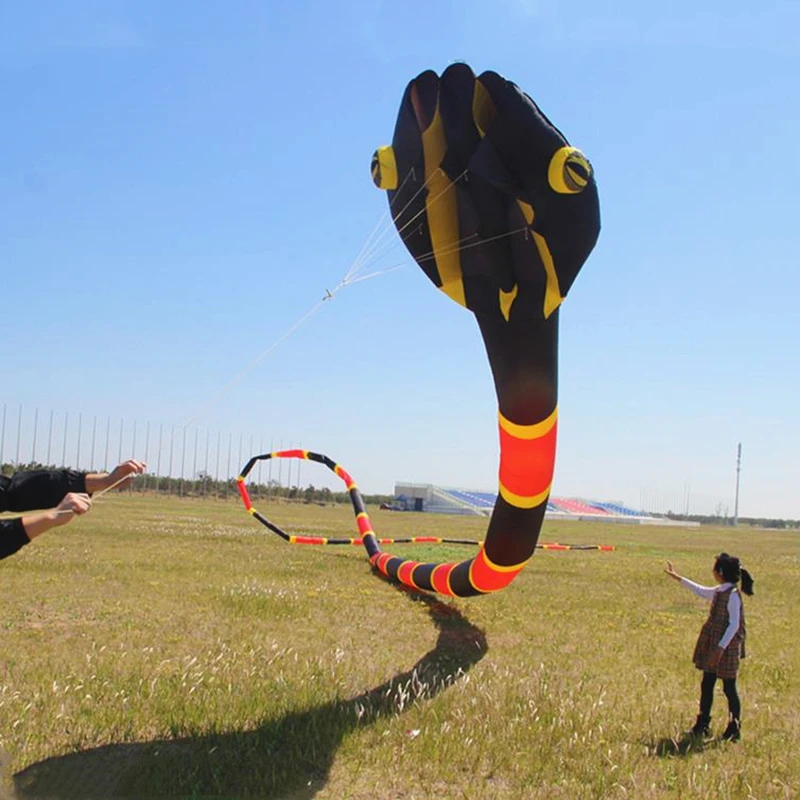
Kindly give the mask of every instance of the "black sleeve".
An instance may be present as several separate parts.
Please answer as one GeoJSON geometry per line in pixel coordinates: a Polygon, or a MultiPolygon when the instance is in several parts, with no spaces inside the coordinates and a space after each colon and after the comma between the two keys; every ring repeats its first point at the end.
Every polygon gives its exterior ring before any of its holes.
{"type": "Polygon", "coordinates": [[[68,492],[84,493],[86,489],[85,474],[69,469],[59,470],[38,470],[17,473],[10,477],[0,475],[0,511],[26,511],[36,509],[48,509],[57,506],[68,492]]]}
{"type": "Polygon", "coordinates": [[[22,524],[21,518],[7,519],[0,520],[0,560],[13,554],[30,542],[30,540],[22,524]]]}

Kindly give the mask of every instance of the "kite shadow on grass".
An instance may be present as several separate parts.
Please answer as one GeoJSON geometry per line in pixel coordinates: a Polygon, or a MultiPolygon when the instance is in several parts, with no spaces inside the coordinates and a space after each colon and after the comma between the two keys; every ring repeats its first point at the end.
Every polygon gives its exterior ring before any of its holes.
{"type": "Polygon", "coordinates": [[[482,658],[488,650],[485,635],[455,608],[427,595],[396,586],[414,602],[423,602],[439,634],[435,647],[423,656],[412,668],[355,697],[288,714],[249,730],[139,743],[108,745],[35,763],[13,777],[18,800],[33,798],[100,800],[169,796],[198,797],[260,797],[301,799],[314,797],[326,784],[335,754],[343,739],[353,731],[375,723],[379,718],[396,716],[416,702],[428,700],[457,681],[482,658]]]}

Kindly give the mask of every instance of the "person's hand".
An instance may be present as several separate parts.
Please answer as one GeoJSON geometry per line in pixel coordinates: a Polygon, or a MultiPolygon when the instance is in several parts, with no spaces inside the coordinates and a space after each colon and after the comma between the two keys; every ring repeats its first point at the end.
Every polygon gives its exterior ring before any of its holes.
{"type": "Polygon", "coordinates": [[[146,463],[134,459],[130,459],[118,465],[110,474],[91,474],[86,476],[86,488],[89,493],[105,492],[112,488],[117,489],[122,489],[128,486],[137,474],[143,474],[146,470],[146,463]]]}
{"type": "Polygon", "coordinates": [[[710,655],[708,659],[708,666],[712,671],[716,668],[719,662],[724,651],[724,649],[718,646],[710,655]]]}
{"type": "Polygon", "coordinates": [[[680,576],[675,570],[671,561],[666,561],[667,565],[664,571],[668,575],[676,580],[680,580],[680,576]]]}
{"type": "Polygon", "coordinates": [[[75,516],[87,513],[92,508],[92,499],[88,494],[82,493],[68,493],[54,510],[52,523],[56,526],[60,526],[69,523],[75,516]]]}
{"type": "Polygon", "coordinates": [[[142,474],[146,471],[146,463],[137,460],[129,459],[116,467],[108,476],[108,488],[112,487],[122,489],[129,485],[132,481],[135,475],[142,474]]]}

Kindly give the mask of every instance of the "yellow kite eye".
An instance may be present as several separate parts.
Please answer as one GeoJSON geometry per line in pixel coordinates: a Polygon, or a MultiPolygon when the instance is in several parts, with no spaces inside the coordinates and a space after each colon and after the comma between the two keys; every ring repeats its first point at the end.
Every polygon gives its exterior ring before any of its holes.
{"type": "Polygon", "coordinates": [[[371,171],[373,181],[378,188],[386,190],[392,190],[397,189],[398,183],[396,162],[392,146],[382,146],[377,149],[373,156],[371,164],[371,171]]]}
{"type": "Polygon", "coordinates": [[[582,192],[591,179],[593,170],[590,163],[580,150],[572,147],[561,147],[552,157],[548,171],[548,180],[552,189],[559,193],[566,194],[576,194],[582,192]]]}

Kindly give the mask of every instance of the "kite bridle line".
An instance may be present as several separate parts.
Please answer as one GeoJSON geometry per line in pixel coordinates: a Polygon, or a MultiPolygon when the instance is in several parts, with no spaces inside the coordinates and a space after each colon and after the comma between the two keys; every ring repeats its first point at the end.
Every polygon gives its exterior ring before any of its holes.
{"type": "MultiPolygon", "coordinates": [[[[406,242],[403,234],[415,221],[424,216],[427,212],[425,207],[412,216],[401,227],[393,227],[413,202],[427,187],[431,182],[445,172],[440,168],[433,171],[406,203],[400,211],[392,217],[391,224],[387,224],[381,234],[364,254],[362,260],[357,262],[351,269],[354,274],[390,251],[397,245],[396,241],[389,244],[388,248],[384,245],[379,248],[379,242],[390,232],[396,229],[401,241],[406,242]]],[[[428,208],[434,205],[456,186],[459,181],[467,175],[467,170],[464,170],[443,189],[431,198],[426,198],[426,207],[428,208]]],[[[392,199],[390,203],[400,196],[402,188],[411,176],[415,175],[413,168],[408,174],[392,199]]]]}
{"type": "MultiPolygon", "coordinates": [[[[393,577],[389,571],[389,562],[393,560],[400,561],[399,568],[413,587],[448,595],[454,594],[449,585],[449,575],[455,567],[476,560],[449,564],[426,564],[405,559],[399,559],[381,551],[380,544],[434,544],[465,545],[478,547],[483,551],[483,542],[469,539],[453,539],[429,536],[398,538],[379,538],[373,528],[358,486],[348,472],[332,459],[325,455],[301,449],[292,449],[261,454],[251,457],[237,478],[237,486],[246,510],[264,526],[289,544],[324,545],[363,545],[372,566],[388,577],[393,577]],[[253,506],[246,484],[247,477],[257,462],[275,458],[291,458],[312,461],[326,466],[345,483],[355,515],[360,537],[325,537],[289,534],[263,515],[253,506]],[[431,573],[431,586],[425,585],[424,581],[415,582],[412,575],[418,570],[431,573]]],[[[607,545],[567,545],[555,543],[536,544],[537,549],[550,550],[589,550],[614,551],[615,547],[607,545]]],[[[477,593],[484,593],[493,589],[485,589],[477,593]]]]}
{"type": "MultiPolygon", "coordinates": [[[[398,270],[410,263],[407,259],[401,263],[364,275],[358,274],[386,253],[382,252],[376,254],[375,249],[382,238],[393,229],[394,223],[419,193],[423,191],[433,176],[420,185],[420,187],[397,215],[393,216],[391,222],[386,222],[387,211],[381,215],[378,223],[362,245],[358,255],[341,280],[307,311],[273,342],[230,379],[214,394],[194,411],[186,422],[178,426],[160,447],[161,451],[165,450],[177,437],[206,412],[220,401],[225,395],[283,342],[318,312],[327,301],[333,299],[338,292],[350,285],[398,270]],[[385,228],[374,241],[370,242],[381,227],[385,228]]],[[[448,190],[446,189],[427,201],[429,205],[435,203],[448,190]]],[[[415,176],[412,169],[406,176],[402,185],[415,176]]],[[[450,188],[465,175],[466,171],[460,175],[446,188],[450,188]]],[[[405,225],[404,229],[420,214],[418,214],[405,225]]]]}

